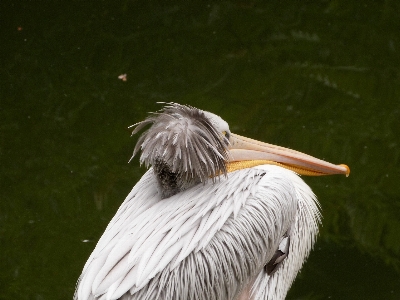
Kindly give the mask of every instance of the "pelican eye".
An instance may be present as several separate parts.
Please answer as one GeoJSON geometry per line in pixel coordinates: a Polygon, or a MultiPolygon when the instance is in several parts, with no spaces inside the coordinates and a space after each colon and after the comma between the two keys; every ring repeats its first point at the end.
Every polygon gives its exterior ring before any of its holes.
{"type": "Polygon", "coordinates": [[[225,131],[222,131],[222,133],[225,139],[226,144],[229,144],[230,135],[229,132],[225,131]]]}

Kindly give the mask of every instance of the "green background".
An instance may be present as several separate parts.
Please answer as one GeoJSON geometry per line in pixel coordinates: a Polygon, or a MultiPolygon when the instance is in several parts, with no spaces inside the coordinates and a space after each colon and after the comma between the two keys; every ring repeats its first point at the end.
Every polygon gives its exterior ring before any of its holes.
{"type": "Polygon", "coordinates": [[[400,69],[400,6],[398,1],[147,1],[1,1],[0,95],[0,299],[72,299],[77,278],[96,242],[128,192],[145,171],[136,158],[128,165],[137,137],[130,138],[128,126],[144,119],[148,112],[161,109],[159,102],[175,102],[192,105],[218,114],[228,122],[233,132],[260,140],[292,148],[335,163],[347,163],[351,169],[350,177],[339,176],[304,178],[320,199],[324,217],[320,236],[313,252],[289,293],[288,299],[400,299],[400,69]],[[128,81],[119,80],[118,76],[125,73],[128,81]]]}

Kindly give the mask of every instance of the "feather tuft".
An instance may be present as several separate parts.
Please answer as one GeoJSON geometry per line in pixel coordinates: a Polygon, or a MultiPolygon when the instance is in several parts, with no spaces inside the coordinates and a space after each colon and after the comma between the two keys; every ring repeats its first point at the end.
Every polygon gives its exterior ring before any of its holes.
{"type": "Polygon", "coordinates": [[[153,113],[143,121],[135,124],[129,128],[133,128],[132,135],[137,133],[150,124],[151,127],[142,133],[137,142],[131,159],[141,151],[140,162],[147,167],[154,165],[160,160],[169,166],[169,169],[183,182],[205,182],[212,177],[213,181],[219,174],[227,174],[226,163],[228,153],[227,144],[218,128],[213,120],[201,110],[190,106],[173,103],[167,103],[160,111],[153,113]]]}

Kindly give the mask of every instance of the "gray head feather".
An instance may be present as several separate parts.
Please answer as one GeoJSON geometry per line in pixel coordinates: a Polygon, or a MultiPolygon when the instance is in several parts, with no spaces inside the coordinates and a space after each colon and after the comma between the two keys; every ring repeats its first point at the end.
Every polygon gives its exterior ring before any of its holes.
{"type": "Polygon", "coordinates": [[[168,166],[170,171],[177,175],[179,180],[187,182],[204,182],[221,174],[226,174],[227,147],[228,143],[221,133],[216,127],[214,123],[205,112],[196,108],[190,106],[173,103],[169,103],[159,111],[152,114],[143,121],[131,126],[135,128],[131,134],[135,134],[148,125],[152,126],[140,136],[134,150],[133,157],[141,150],[140,163],[144,163],[148,167],[161,161],[168,166]]]}

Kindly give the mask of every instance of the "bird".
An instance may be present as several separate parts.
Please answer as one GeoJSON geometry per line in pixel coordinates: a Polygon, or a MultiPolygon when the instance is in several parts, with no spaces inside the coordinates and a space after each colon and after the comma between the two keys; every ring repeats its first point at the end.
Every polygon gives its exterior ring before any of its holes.
{"type": "Polygon", "coordinates": [[[133,135],[143,131],[137,141],[132,158],[140,153],[140,163],[145,165],[147,170],[128,195],[110,222],[86,263],[76,285],[74,300],[194,299],[239,300],[284,299],[293,282],[312,249],[317,237],[321,218],[320,205],[310,187],[301,179],[299,175],[325,175],[340,174],[349,175],[351,169],[346,165],[336,165],[297,151],[248,138],[232,133],[227,122],[217,115],[191,106],[170,102],[154,113],[150,113],[145,120],[130,126],[133,135]]]}

